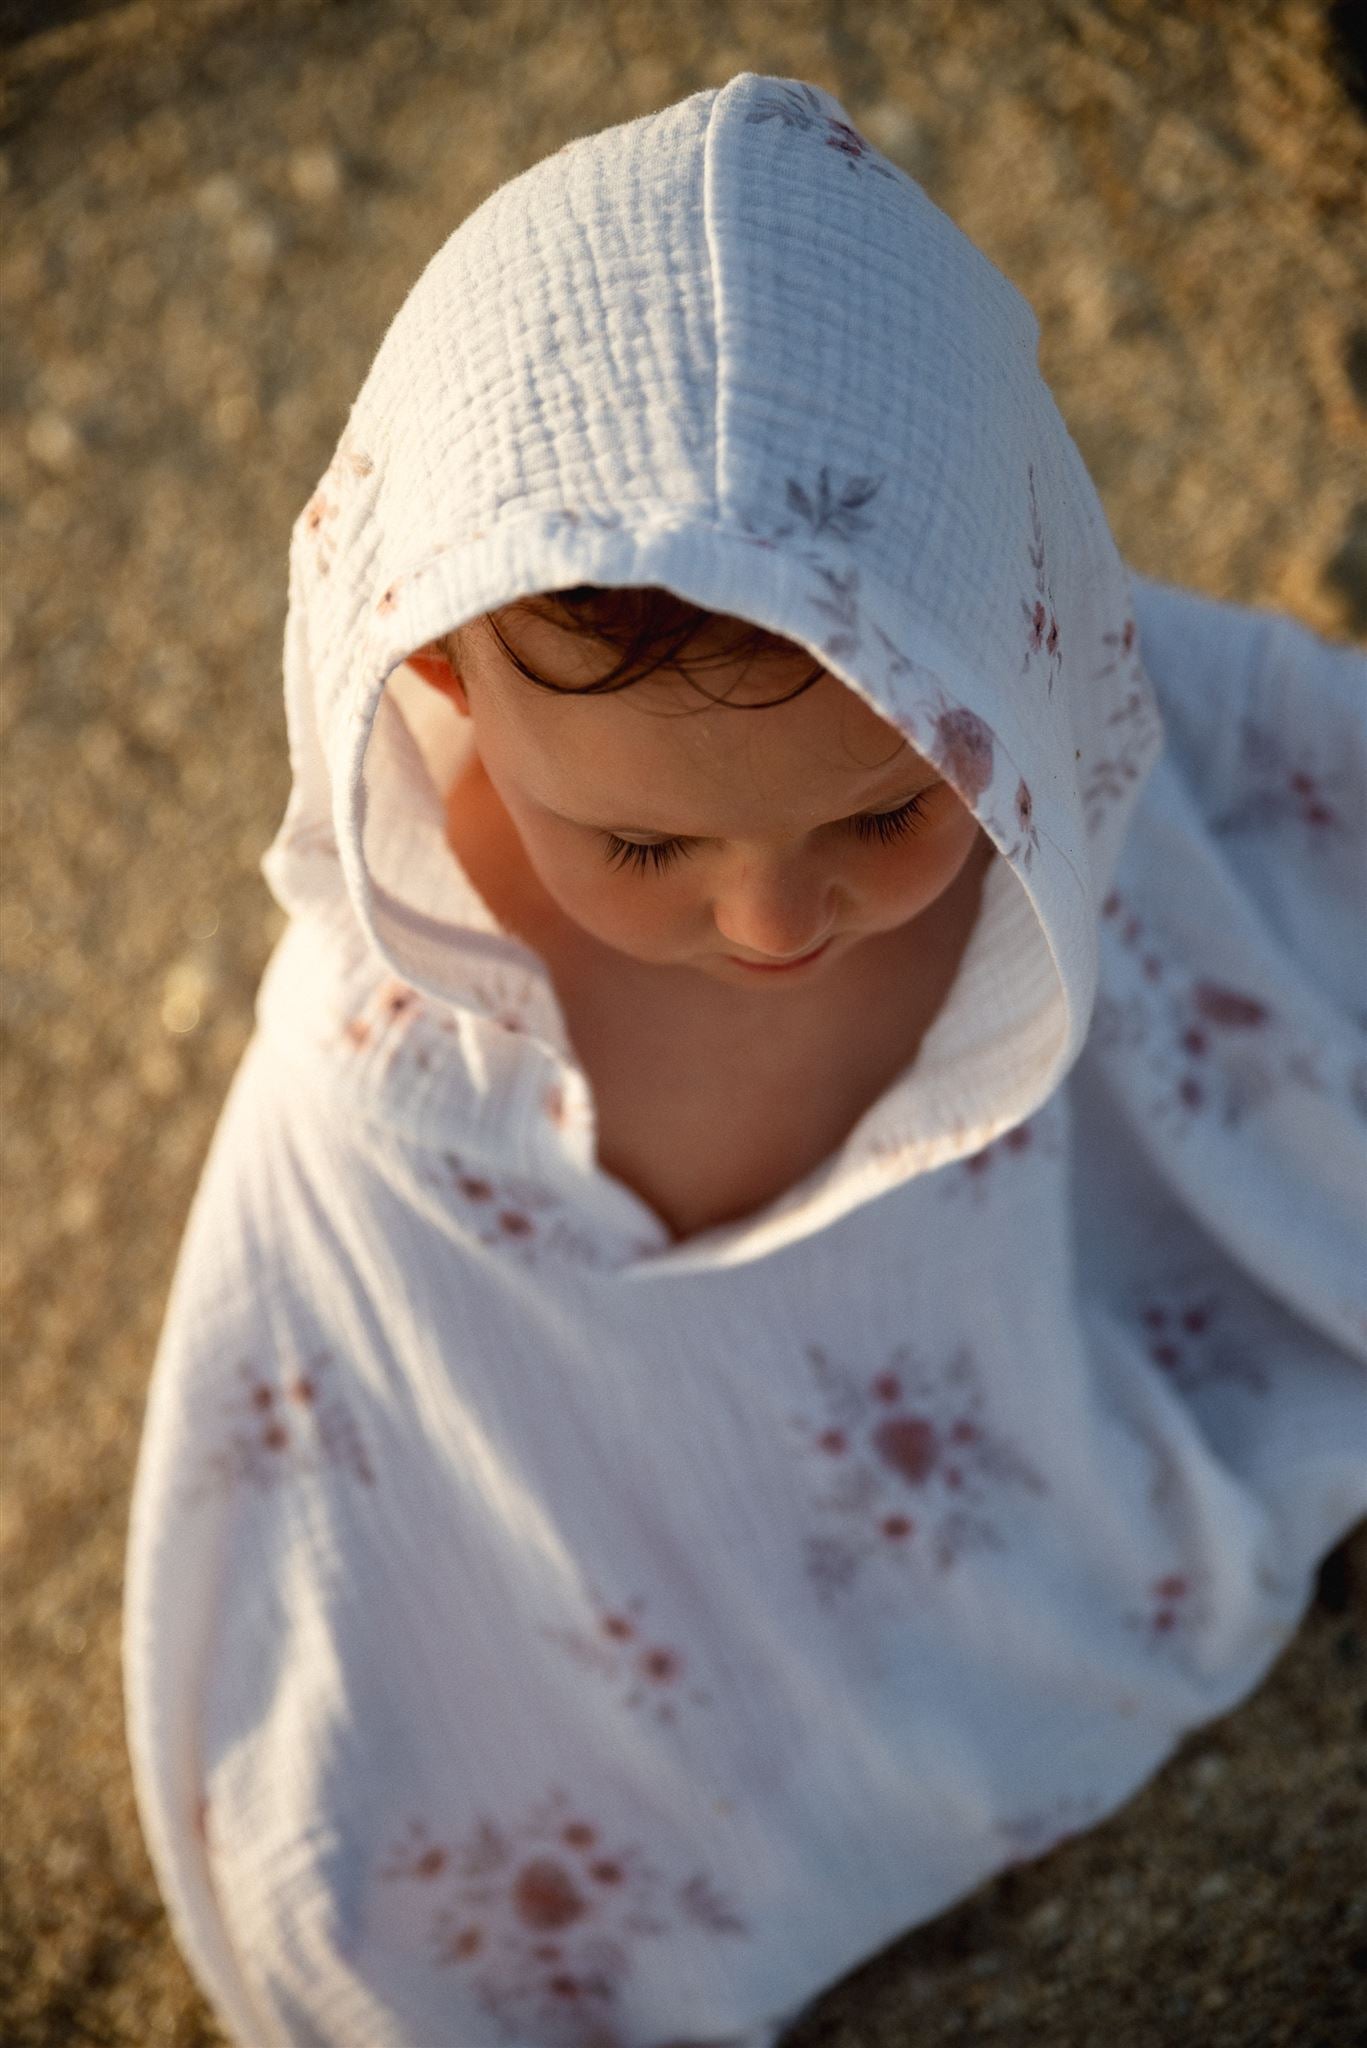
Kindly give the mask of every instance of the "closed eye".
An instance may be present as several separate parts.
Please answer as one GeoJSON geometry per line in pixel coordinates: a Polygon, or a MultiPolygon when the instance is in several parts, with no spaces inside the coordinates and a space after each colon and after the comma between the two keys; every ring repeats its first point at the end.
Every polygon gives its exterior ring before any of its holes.
{"type": "MultiPolygon", "coordinates": [[[[642,872],[652,869],[657,873],[672,864],[675,859],[691,851],[693,842],[685,839],[664,840],[647,843],[625,841],[613,833],[601,834],[608,850],[609,864],[642,872]]],[[[846,822],[858,837],[886,844],[916,830],[925,813],[924,799],[930,791],[923,791],[894,811],[862,814],[846,822]]]]}

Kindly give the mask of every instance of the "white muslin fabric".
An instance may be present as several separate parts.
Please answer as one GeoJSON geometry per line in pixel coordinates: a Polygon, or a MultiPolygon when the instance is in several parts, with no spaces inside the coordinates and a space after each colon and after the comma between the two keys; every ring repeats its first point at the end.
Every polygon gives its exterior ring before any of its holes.
{"type": "Polygon", "coordinates": [[[177,1940],[228,2032],[250,2048],[767,2048],[789,2016],[900,1934],[1126,1802],[1190,1731],[1248,1695],[1298,1628],[1322,1557],[1367,1510],[1367,660],[1280,617],[1219,604],[1126,572],[1091,482],[1036,366],[1037,323],[1021,296],[823,89],[747,71],[653,114],[578,140],[495,191],[439,249],[395,318],[292,542],[284,667],[293,791],[263,871],[288,916],[188,1219],[151,1384],[129,1535],[124,1644],[128,1730],[141,1822],[177,1940]],[[463,622],[534,591],[651,584],[799,643],[940,767],[998,848],[960,973],[915,1059],[820,1167],[758,1212],[684,1240],[596,1161],[594,1100],[544,961],[493,917],[444,838],[443,802],[464,735],[405,657],[463,622]]]}

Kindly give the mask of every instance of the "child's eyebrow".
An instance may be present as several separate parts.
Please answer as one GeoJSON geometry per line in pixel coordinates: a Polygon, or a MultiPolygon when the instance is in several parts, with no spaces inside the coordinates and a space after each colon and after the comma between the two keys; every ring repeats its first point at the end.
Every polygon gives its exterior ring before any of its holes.
{"type": "MultiPolygon", "coordinates": [[[[902,795],[873,798],[859,810],[845,817],[826,822],[835,824],[849,822],[876,809],[890,809],[909,802],[938,784],[941,778],[932,772],[902,795]]],[[[663,839],[688,839],[691,835],[680,833],[667,833],[658,828],[635,825],[600,824],[569,818],[568,822],[590,829],[621,835],[630,835],[646,838],[655,837],[663,839]]]]}

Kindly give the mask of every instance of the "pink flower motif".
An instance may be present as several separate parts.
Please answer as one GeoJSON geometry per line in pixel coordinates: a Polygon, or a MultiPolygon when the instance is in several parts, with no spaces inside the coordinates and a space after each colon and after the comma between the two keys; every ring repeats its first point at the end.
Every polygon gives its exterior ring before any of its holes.
{"type": "Polygon", "coordinates": [[[1124,1006],[1112,1000],[1105,1015],[1099,1000],[1095,1042],[1103,1057],[1118,1049],[1139,1053],[1159,1083],[1149,1108],[1154,1118],[1187,1130],[1197,1117],[1234,1128],[1288,1084],[1324,1095],[1331,1087],[1320,1072],[1319,1048],[1279,1023],[1274,1012],[1254,994],[1209,979],[1180,982],[1166,971],[1146,939],[1142,919],[1118,914],[1120,940],[1131,950],[1138,979],[1124,1006]]]}
{"type": "Polygon", "coordinates": [[[1139,1318],[1145,1333],[1146,1353],[1167,1379],[1185,1392],[1216,1382],[1241,1386],[1251,1393],[1264,1394],[1269,1386],[1266,1373],[1253,1362],[1246,1331],[1229,1328],[1226,1307],[1220,1295],[1194,1281],[1178,1284],[1165,1294],[1154,1296],[1140,1305],[1139,1318]]]}
{"type": "Polygon", "coordinates": [[[1351,801],[1351,775],[1344,767],[1336,770],[1317,764],[1319,772],[1312,772],[1303,750],[1294,759],[1284,735],[1246,717],[1241,720],[1235,803],[1213,825],[1218,834],[1245,832],[1263,834],[1296,823],[1311,827],[1310,843],[1316,854],[1328,854],[1334,840],[1349,829],[1342,813],[1328,798],[1336,792],[1351,801]]]}
{"type": "Polygon", "coordinates": [[[704,1872],[695,1871],[674,1883],[635,1846],[615,1846],[558,1788],[520,1823],[505,1825],[481,1817],[462,1840],[436,1843],[416,1818],[377,1869],[380,1880],[418,1888],[427,1895],[429,1953],[434,1967],[459,1967],[476,2003],[507,2037],[565,2040],[586,2048],[620,2041],[613,2023],[636,1943],[693,1928],[721,1936],[746,1936],[750,1930],[704,1872]],[[567,2015],[585,2028],[567,2037],[562,2031],[567,2015]]]}
{"type": "Polygon", "coordinates": [[[442,1196],[460,1195],[459,1221],[481,1244],[503,1251],[519,1251],[531,1262],[552,1251],[592,1259],[596,1254],[596,1242],[588,1233],[577,1230],[564,1216],[562,1198],[527,1177],[503,1175],[496,1184],[487,1174],[469,1167],[460,1155],[450,1151],[440,1154],[436,1166],[420,1168],[422,1178],[442,1196]]]}
{"type": "Polygon", "coordinates": [[[1108,678],[1133,659],[1137,640],[1137,626],[1133,617],[1127,617],[1119,631],[1113,631],[1102,634],[1102,644],[1112,650],[1110,662],[1093,673],[1091,680],[1095,682],[1108,678]]]}
{"type": "Polygon", "coordinates": [[[416,990],[401,982],[389,981],[382,987],[380,994],[381,1004],[386,1014],[392,1019],[418,1008],[419,1000],[416,990]]]}
{"type": "Polygon", "coordinates": [[[1047,1106],[1033,1117],[1013,1127],[996,1140],[972,1154],[964,1156],[941,1173],[940,1192],[943,1199],[955,1199],[963,1188],[968,1188],[976,1207],[990,1197],[990,1191],[1000,1178],[1000,1162],[1012,1158],[1057,1157],[1060,1149],[1056,1115],[1048,1115],[1047,1106]]]}
{"type": "Polygon", "coordinates": [[[369,1043],[376,1026],[382,1027],[406,1015],[417,1014],[421,1007],[417,992],[404,982],[391,977],[372,992],[367,1002],[367,1014],[349,1019],[343,1026],[340,1035],[344,1043],[358,1049],[369,1043]]]}
{"type": "Polygon", "coordinates": [[[994,762],[994,734],[985,721],[971,710],[960,707],[944,709],[935,716],[933,751],[937,762],[968,804],[975,804],[992,779],[994,762]]]}
{"type": "Polygon", "coordinates": [[[684,1699],[694,1706],[711,1705],[711,1694],[689,1683],[686,1658],[676,1646],[656,1641],[640,1642],[644,1596],[636,1595],[621,1607],[608,1607],[596,1597],[597,1629],[543,1627],[540,1634],[567,1651],[582,1667],[606,1680],[627,1712],[643,1711],[665,1726],[675,1722],[684,1699]]]}
{"type": "Polygon", "coordinates": [[[1125,1624],[1145,1636],[1151,1647],[1157,1648],[1198,1633],[1207,1623],[1209,1616],[1206,1606],[1197,1596],[1205,1584],[1207,1575],[1199,1572],[1168,1572],[1149,1582],[1143,1611],[1129,1613],[1124,1618],[1125,1624]]]}
{"type": "Polygon", "coordinates": [[[349,1406],[339,1389],[329,1385],[333,1362],[329,1354],[322,1351],[303,1369],[270,1376],[243,1361],[237,1372],[243,1390],[225,1405],[230,1423],[224,1440],[203,1462],[200,1473],[187,1490],[187,1498],[195,1502],[210,1493],[231,1493],[244,1484],[263,1492],[334,1467],[365,1486],[375,1483],[375,1476],[349,1406]]]}
{"type": "Polygon", "coordinates": [[[969,1352],[961,1349],[938,1374],[916,1366],[905,1346],[898,1351],[899,1370],[881,1372],[862,1382],[834,1365],[820,1347],[807,1347],[827,1412],[820,1422],[791,1418],[821,1460],[823,1482],[817,1497],[829,1527],[807,1538],[807,1570],[823,1600],[832,1597],[873,1556],[897,1554],[945,1571],[968,1546],[1002,1548],[1005,1540],[987,1506],[1008,1487],[1039,1494],[1049,1491],[1045,1481],[1010,1442],[991,1428],[983,1412],[985,1402],[969,1352]],[[910,1487],[918,1496],[914,1517],[898,1495],[910,1487]]]}

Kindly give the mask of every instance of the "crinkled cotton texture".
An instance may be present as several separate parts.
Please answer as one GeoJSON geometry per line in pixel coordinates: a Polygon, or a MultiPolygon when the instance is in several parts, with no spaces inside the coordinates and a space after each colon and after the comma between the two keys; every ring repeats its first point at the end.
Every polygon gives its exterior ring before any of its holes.
{"type": "Polygon", "coordinates": [[[293,530],[285,662],[293,793],[264,872],[289,915],[189,1218],[152,1381],[129,1539],[125,1648],[129,1734],[141,1818],[177,1939],[227,2031],[258,2048],[637,2048],[773,2041],[785,2019],[896,1936],[1126,1802],[1192,1728],[1225,1712],[1260,1682],[1306,1612],[1318,1561],[1367,1510],[1367,985],[1360,919],[1367,792],[1363,659],[1288,622],[1131,578],[1036,362],[1037,323],[1019,294],[821,89],[746,72],[654,114],[579,140],[495,191],[436,254],[389,329],[327,472],[293,530]],[[941,768],[998,847],[961,972],[916,1058],[819,1168],[757,1213],[683,1241],[595,1160],[595,1106],[543,960],[490,915],[443,837],[443,801],[463,735],[404,659],[435,636],[524,594],[579,584],[656,585],[799,642],[941,768]]]}

